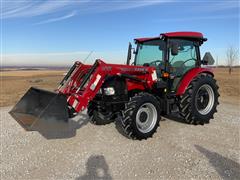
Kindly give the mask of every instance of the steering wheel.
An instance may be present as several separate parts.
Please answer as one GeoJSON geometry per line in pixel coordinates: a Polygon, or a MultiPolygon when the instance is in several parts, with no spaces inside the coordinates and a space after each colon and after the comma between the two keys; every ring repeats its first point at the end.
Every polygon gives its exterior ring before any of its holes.
{"type": "Polygon", "coordinates": [[[196,61],[198,59],[193,58],[189,58],[191,59],[188,59],[182,63],[179,67],[182,68],[183,65],[187,62],[192,60],[196,61]]]}
{"type": "Polygon", "coordinates": [[[162,62],[161,60],[156,60],[154,61],[153,61],[148,64],[157,66],[158,61],[160,65],[162,62]]]}
{"type": "Polygon", "coordinates": [[[182,75],[183,71],[184,68],[185,70],[185,67],[183,67],[185,64],[186,63],[189,61],[194,60],[195,61],[198,59],[193,58],[189,58],[191,59],[188,59],[181,64],[180,66],[176,67],[176,73],[175,71],[176,76],[182,76],[183,74],[182,75]],[[182,72],[181,72],[181,71],[182,71],[182,72]]]}

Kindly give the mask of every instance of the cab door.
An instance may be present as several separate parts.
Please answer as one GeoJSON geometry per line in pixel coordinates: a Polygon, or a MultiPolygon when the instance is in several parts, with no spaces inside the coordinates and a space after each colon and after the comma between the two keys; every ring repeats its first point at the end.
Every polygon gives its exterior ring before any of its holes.
{"type": "Polygon", "coordinates": [[[170,89],[172,92],[176,90],[179,83],[184,74],[191,69],[198,66],[199,63],[198,58],[199,60],[198,49],[199,47],[197,43],[193,41],[184,39],[169,39],[169,55],[168,62],[167,64],[171,79],[170,80],[170,89]],[[178,49],[177,54],[176,53],[172,53],[173,51],[173,46],[178,49]]]}

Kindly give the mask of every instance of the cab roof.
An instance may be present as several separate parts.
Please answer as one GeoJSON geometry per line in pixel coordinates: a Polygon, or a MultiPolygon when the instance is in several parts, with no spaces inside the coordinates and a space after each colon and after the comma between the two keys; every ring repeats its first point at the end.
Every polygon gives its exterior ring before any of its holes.
{"type": "Polygon", "coordinates": [[[151,40],[159,39],[163,37],[164,39],[164,37],[169,38],[180,38],[193,39],[197,40],[206,41],[207,39],[203,37],[203,34],[199,32],[170,32],[166,33],[161,33],[160,36],[154,37],[138,38],[134,39],[135,41],[139,43],[151,40]]]}

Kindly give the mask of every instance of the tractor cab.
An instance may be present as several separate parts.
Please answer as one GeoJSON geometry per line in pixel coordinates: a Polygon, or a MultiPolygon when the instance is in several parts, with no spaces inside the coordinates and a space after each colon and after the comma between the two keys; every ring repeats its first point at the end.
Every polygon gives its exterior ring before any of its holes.
{"type": "Polygon", "coordinates": [[[135,58],[133,64],[136,65],[148,66],[152,66],[156,67],[156,70],[158,79],[163,79],[168,81],[171,87],[169,88],[173,91],[175,91],[179,82],[183,76],[187,72],[192,69],[200,66],[206,61],[201,61],[199,47],[203,42],[207,40],[207,39],[203,37],[202,33],[196,32],[173,32],[167,33],[162,34],[158,37],[146,38],[138,38],[134,40],[137,46],[135,52],[135,58]]]}

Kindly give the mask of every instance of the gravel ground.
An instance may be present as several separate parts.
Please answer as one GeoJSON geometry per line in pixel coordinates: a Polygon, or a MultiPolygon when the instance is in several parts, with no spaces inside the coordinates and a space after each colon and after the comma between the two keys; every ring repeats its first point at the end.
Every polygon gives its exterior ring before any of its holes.
{"type": "Polygon", "coordinates": [[[64,134],[60,136],[34,132],[26,132],[16,121],[12,119],[8,113],[11,107],[0,108],[1,120],[1,145],[2,149],[1,158],[1,179],[110,179],[203,179],[207,178],[216,179],[240,179],[240,160],[239,133],[240,121],[239,106],[223,103],[219,107],[214,120],[209,124],[202,126],[197,126],[189,125],[176,121],[165,118],[160,123],[160,127],[152,139],[137,141],[130,140],[120,134],[114,123],[103,126],[98,126],[88,123],[88,118],[84,113],[80,115],[71,122],[71,126],[74,131],[70,134],[64,134]]]}

